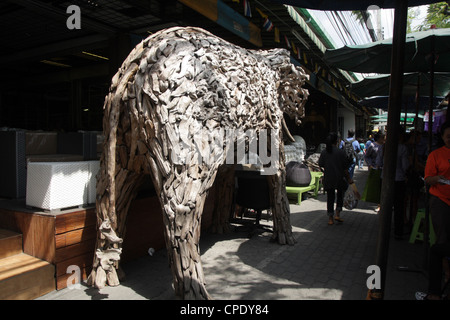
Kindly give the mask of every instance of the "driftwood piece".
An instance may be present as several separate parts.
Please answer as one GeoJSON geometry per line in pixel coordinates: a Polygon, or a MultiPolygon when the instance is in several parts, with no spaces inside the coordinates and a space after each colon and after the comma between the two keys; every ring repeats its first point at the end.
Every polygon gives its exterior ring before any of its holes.
{"type": "Polygon", "coordinates": [[[228,166],[221,166],[217,174],[216,181],[216,191],[215,200],[214,213],[211,230],[214,233],[226,233],[230,231],[228,220],[229,220],[231,213],[233,201],[233,197],[235,186],[234,172],[235,168],[232,166],[226,165],[228,166]]]}
{"type": "Polygon", "coordinates": [[[99,287],[119,284],[118,268],[127,212],[144,175],[150,174],[162,207],[166,243],[176,296],[187,299],[209,299],[201,263],[199,246],[202,214],[206,197],[218,174],[219,191],[224,193],[219,198],[213,225],[217,232],[226,232],[233,189],[233,165],[240,161],[250,161],[248,156],[259,140],[258,150],[261,164],[272,170],[269,179],[272,190],[271,200],[274,220],[274,239],[281,244],[294,244],[289,217],[290,213],[285,187],[283,136],[283,111],[299,123],[304,114],[304,106],[309,92],[302,88],[307,77],[301,68],[295,67],[290,63],[289,52],[283,49],[260,51],[246,50],[225,41],[201,29],[176,27],[152,34],[133,49],[112,80],[109,94],[105,97],[103,127],[105,140],[97,183],[97,205],[98,235],[92,273],[88,280],[89,284],[99,287]],[[260,144],[266,132],[271,132],[266,144],[260,144]],[[243,149],[245,154],[238,154],[243,149]]]}

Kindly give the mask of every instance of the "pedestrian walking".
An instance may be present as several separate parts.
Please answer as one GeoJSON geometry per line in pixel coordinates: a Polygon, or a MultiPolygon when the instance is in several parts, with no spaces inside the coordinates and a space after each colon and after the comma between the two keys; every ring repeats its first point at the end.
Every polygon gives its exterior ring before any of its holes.
{"type": "Polygon", "coordinates": [[[364,163],[364,155],[366,150],[365,145],[365,144],[362,139],[358,139],[360,147],[360,150],[358,154],[357,155],[358,169],[363,169],[364,163]]]}
{"type": "Polygon", "coordinates": [[[375,141],[374,138],[373,134],[371,133],[370,132],[369,137],[365,144],[365,149],[367,150],[371,144],[375,141]]]}
{"type": "Polygon", "coordinates": [[[327,195],[327,206],[328,224],[333,225],[334,221],[343,222],[343,220],[340,216],[342,210],[344,193],[348,185],[353,183],[352,179],[350,178],[348,169],[351,163],[348,159],[344,151],[344,150],[338,148],[338,135],[333,132],[328,135],[326,142],[326,149],[321,152],[318,164],[324,170],[323,185],[327,195]],[[334,210],[335,199],[336,201],[336,210],[334,210]]]}
{"type": "Polygon", "coordinates": [[[347,138],[342,140],[339,145],[339,148],[344,150],[347,156],[351,161],[349,168],[349,172],[350,178],[353,178],[355,168],[357,161],[357,156],[360,151],[360,146],[359,142],[355,138],[355,132],[351,129],[349,129],[347,138]]]}
{"type": "MultiPolygon", "coordinates": [[[[365,156],[365,160],[368,166],[369,170],[369,175],[366,182],[365,188],[363,193],[362,200],[367,202],[380,203],[381,183],[381,166],[380,159],[382,159],[382,147],[385,141],[385,136],[383,132],[379,131],[374,134],[374,142],[369,145],[366,151],[365,156]]],[[[378,207],[376,211],[380,210],[379,209],[379,204],[378,207]]]]}

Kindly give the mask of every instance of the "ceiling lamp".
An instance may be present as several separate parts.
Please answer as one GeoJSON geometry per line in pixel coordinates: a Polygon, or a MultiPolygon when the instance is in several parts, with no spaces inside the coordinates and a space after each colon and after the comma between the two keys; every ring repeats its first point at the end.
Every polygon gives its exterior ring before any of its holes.
{"type": "Polygon", "coordinates": [[[49,60],[42,60],[39,62],[46,64],[54,66],[68,68],[73,67],[70,65],[61,63],[49,60]]]}

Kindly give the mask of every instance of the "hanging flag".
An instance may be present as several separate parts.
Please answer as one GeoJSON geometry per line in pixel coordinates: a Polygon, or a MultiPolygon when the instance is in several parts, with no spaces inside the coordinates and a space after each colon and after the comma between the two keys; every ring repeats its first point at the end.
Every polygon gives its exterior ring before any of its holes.
{"type": "Polygon", "coordinates": [[[251,18],[252,16],[250,2],[249,0],[243,0],[244,2],[244,14],[246,17],[250,17],[251,18]]]}
{"type": "Polygon", "coordinates": [[[262,18],[266,19],[267,17],[268,19],[268,15],[267,15],[260,10],[260,9],[256,7],[256,9],[262,18]]]}
{"type": "Polygon", "coordinates": [[[280,43],[280,33],[278,28],[276,26],[274,29],[274,41],[278,43],[280,43]]]}
{"type": "Polygon", "coordinates": [[[266,18],[263,24],[263,28],[267,31],[271,32],[274,26],[272,22],[267,18],[266,18]]]}
{"type": "Polygon", "coordinates": [[[291,46],[289,41],[286,35],[284,35],[285,43],[286,43],[286,47],[289,49],[291,49],[291,46]]]}
{"type": "Polygon", "coordinates": [[[308,64],[307,57],[305,53],[303,53],[303,57],[305,64],[308,64]]]}
{"type": "Polygon", "coordinates": [[[297,48],[297,59],[300,60],[301,58],[301,53],[299,48],[297,48]]]}
{"type": "Polygon", "coordinates": [[[294,43],[292,42],[291,41],[292,49],[295,55],[296,54],[297,56],[297,50],[294,43]]]}

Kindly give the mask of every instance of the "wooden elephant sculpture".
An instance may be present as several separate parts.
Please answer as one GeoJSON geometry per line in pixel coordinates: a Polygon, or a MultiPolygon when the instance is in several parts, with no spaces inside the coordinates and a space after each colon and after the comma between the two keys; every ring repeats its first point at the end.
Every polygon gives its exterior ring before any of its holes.
{"type": "Polygon", "coordinates": [[[247,50],[227,42],[202,29],[190,27],[175,27],[152,34],[133,49],[113,78],[109,93],[105,99],[103,124],[105,139],[100,171],[97,177],[97,195],[96,204],[98,235],[93,267],[87,283],[100,288],[106,285],[119,285],[117,272],[128,209],[137,192],[144,175],[150,175],[160,200],[165,228],[165,241],[174,282],[175,295],[184,299],[208,299],[200,257],[199,244],[201,219],[206,196],[221,166],[233,161],[241,161],[231,153],[238,148],[236,142],[249,140],[248,132],[260,136],[265,133],[268,138],[267,146],[260,147],[260,151],[265,148],[273,171],[269,177],[274,221],[273,238],[281,244],[294,244],[290,221],[289,205],[285,189],[285,174],[283,140],[284,112],[299,121],[303,117],[308,91],[302,88],[307,77],[302,69],[291,64],[288,50],[281,49],[259,51],[247,50]]]}

